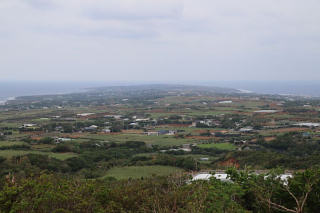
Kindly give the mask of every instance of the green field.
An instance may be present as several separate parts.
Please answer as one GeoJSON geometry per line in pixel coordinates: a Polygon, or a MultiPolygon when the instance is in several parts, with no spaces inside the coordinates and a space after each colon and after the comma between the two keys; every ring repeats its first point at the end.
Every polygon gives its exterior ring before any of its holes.
{"type": "Polygon", "coordinates": [[[50,157],[55,158],[59,160],[65,160],[69,158],[77,156],[77,154],[73,153],[61,153],[43,152],[38,151],[14,150],[0,150],[0,156],[7,158],[10,158],[14,156],[21,156],[29,154],[38,154],[47,155],[50,157]]]}
{"type": "Polygon", "coordinates": [[[230,143],[213,143],[209,144],[199,144],[198,147],[203,148],[214,148],[224,150],[233,150],[237,147],[236,146],[230,143]]]}
{"type": "Polygon", "coordinates": [[[24,142],[14,141],[0,141],[0,147],[7,147],[17,145],[26,145],[28,144],[24,142]]]}
{"type": "Polygon", "coordinates": [[[176,138],[173,136],[162,135],[158,136],[151,136],[135,134],[127,134],[111,135],[113,134],[107,135],[109,134],[103,135],[99,135],[89,134],[82,139],[93,139],[106,141],[111,142],[123,143],[127,141],[141,141],[146,143],[147,144],[157,145],[162,146],[171,146],[180,145],[188,143],[192,143],[196,142],[195,140],[191,139],[180,138],[176,138]]]}
{"type": "Polygon", "coordinates": [[[122,167],[118,167],[110,169],[103,178],[109,177],[113,177],[117,179],[140,178],[143,177],[149,177],[153,175],[162,176],[167,176],[171,174],[184,172],[182,171],[184,170],[175,167],[167,166],[160,166],[156,165],[154,166],[138,166],[122,167]]]}

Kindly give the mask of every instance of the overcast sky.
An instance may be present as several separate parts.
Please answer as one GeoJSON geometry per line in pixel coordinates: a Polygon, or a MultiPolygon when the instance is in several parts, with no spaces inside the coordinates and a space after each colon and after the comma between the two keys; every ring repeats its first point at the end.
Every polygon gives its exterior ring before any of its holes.
{"type": "Polygon", "coordinates": [[[77,80],[86,81],[90,80],[107,81],[194,81],[244,80],[320,80],[320,0],[314,0],[186,0],[0,0],[0,80],[77,80]]]}

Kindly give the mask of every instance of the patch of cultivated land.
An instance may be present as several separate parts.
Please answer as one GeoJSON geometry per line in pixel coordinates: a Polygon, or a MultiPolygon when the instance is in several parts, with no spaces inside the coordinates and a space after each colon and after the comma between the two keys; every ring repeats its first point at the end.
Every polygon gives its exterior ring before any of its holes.
{"type": "Polygon", "coordinates": [[[263,130],[259,132],[260,134],[264,136],[273,135],[277,135],[290,132],[301,132],[310,130],[307,128],[294,127],[291,127],[289,128],[282,128],[270,130],[263,130]]]}
{"type": "Polygon", "coordinates": [[[111,168],[103,178],[109,177],[113,177],[117,179],[140,178],[143,177],[149,177],[153,175],[162,176],[167,176],[175,173],[179,173],[183,172],[183,170],[175,167],[167,166],[160,166],[157,165],[153,166],[139,166],[121,167],[111,168]]]}
{"type": "Polygon", "coordinates": [[[47,155],[52,158],[55,158],[59,160],[65,160],[69,158],[71,158],[77,156],[77,154],[73,153],[60,153],[44,152],[28,150],[0,150],[0,156],[7,158],[10,158],[16,156],[21,156],[29,154],[36,154],[47,155]]]}
{"type": "Polygon", "coordinates": [[[198,147],[203,148],[214,148],[224,150],[233,150],[237,147],[236,146],[230,143],[212,143],[208,144],[199,144],[198,147]]]}
{"type": "Polygon", "coordinates": [[[173,136],[162,135],[160,136],[151,136],[135,134],[112,134],[96,135],[92,134],[92,135],[89,134],[85,136],[85,139],[94,139],[98,140],[114,142],[123,143],[129,141],[142,141],[148,144],[163,146],[171,146],[180,145],[188,143],[192,143],[196,141],[190,139],[186,139],[176,138],[173,136]]]}
{"type": "Polygon", "coordinates": [[[2,147],[6,147],[18,145],[26,145],[28,144],[24,142],[14,141],[0,141],[0,149],[2,147]]]}

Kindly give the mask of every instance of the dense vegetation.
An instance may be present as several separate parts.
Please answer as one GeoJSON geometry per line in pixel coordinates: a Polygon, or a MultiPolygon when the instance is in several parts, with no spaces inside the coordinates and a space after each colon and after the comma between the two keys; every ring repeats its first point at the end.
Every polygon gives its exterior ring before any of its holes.
{"type": "Polygon", "coordinates": [[[308,212],[312,213],[320,211],[320,169],[311,169],[304,172],[295,174],[294,178],[287,181],[282,181],[276,176],[280,173],[275,171],[262,175],[256,175],[246,171],[240,172],[232,169],[228,172],[233,182],[222,182],[213,178],[208,181],[197,181],[189,183],[188,179],[182,176],[160,177],[155,177],[143,179],[134,179],[119,181],[111,178],[102,180],[81,180],[73,178],[47,174],[35,175],[20,179],[10,175],[1,181],[0,204],[1,212],[128,212],[231,212],[293,212],[297,213],[308,212]]]}

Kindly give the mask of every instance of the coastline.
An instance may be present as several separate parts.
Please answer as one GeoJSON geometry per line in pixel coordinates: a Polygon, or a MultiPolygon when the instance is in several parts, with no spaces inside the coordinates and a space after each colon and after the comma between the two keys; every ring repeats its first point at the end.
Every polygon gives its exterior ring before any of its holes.
{"type": "Polygon", "coordinates": [[[14,100],[17,98],[15,97],[11,96],[13,97],[1,98],[0,99],[0,105],[4,105],[9,101],[14,100]]]}
{"type": "MultiPolygon", "coordinates": [[[[93,89],[98,88],[101,86],[112,86],[112,84],[104,83],[87,83],[83,82],[79,83],[65,83],[61,84],[57,83],[49,83],[49,89],[47,84],[42,83],[38,84],[24,83],[20,83],[18,87],[16,84],[6,82],[0,86],[0,91],[4,92],[0,95],[0,106],[6,105],[10,101],[14,100],[20,97],[28,96],[49,95],[59,95],[77,93],[87,92],[93,89]]],[[[277,95],[291,97],[318,98],[320,98],[319,92],[320,87],[314,83],[307,85],[303,82],[299,84],[294,82],[292,82],[282,85],[281,88],[279,82],[274,83],[268,82],[262,82],[261,85],[257,83],[247,82],[215,82],[214,85],[209,83],[205,84],[198,84],[196,85],[212,86],[224,88],[231,88],[236,90],[242,94],[272,95],[277,95]],[[310,92],[306,92],[305,89],[300,89],[304,86],[309,89],[310,92]]],[[[145,85],[142,82],[141,85],[145,85]]]]}

